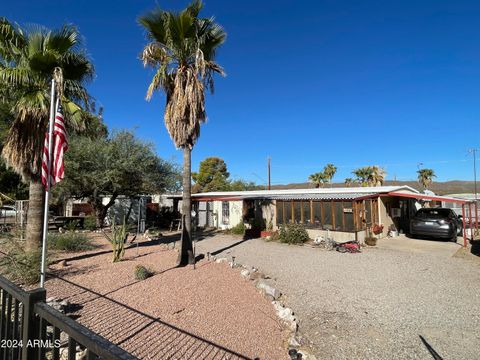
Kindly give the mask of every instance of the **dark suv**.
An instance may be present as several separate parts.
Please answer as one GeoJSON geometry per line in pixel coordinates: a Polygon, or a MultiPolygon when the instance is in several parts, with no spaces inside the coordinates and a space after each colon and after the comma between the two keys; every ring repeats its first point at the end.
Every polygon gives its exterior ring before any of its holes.
{"type": "Polygon", "coordinates": [[[456,214],[452,209],[444,208],[422,208],[416,212],[415,216],[410,220],[410,234],[412,237],[419,236],[446,239],[457,242],[457,235],[461,233],[463,224],[461,217],[456,214]]]}

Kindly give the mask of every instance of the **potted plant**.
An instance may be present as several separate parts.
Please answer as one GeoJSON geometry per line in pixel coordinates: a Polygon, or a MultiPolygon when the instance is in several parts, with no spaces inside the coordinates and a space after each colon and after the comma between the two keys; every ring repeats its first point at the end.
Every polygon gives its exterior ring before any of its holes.
{"type": "Polygon", "coordinates": [[[264,238],[268,237],[273,235],[273,225],[271,221],[268,221],[266,226],[266,230],[262,230],[261,233],[261,237],[264,238]]]}
{"type": "Polygon", "coordinates": [[[365,244],[369,246],[376,246],[377,241],[377,237],[376,237],[372,234],[378,234],[382,232],[383,230],[383,225],[378,226],[378,225],[375,224],[373,227],[367,227],[366,235],[365,240],[365,244]],[[381,230],[380,228],[381,226],[381,230]]]}

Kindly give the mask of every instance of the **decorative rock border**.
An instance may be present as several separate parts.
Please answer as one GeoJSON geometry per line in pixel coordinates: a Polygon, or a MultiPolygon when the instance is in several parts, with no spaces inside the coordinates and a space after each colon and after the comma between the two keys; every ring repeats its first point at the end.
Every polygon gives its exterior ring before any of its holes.
{"type": "Polygon", "coordinates": [[[280,290],[268,284],[268,283],[263,280],[270,279],[270,277],[262,273],[256,268],[252,266],[246,266],[235,262],[235,257],[232,257],[232,261],[230,261],[226,258],[217,258],[213,256],[210,258],[217,263],[228,263],[231,268],[241,268],[240,275],[245,279],[250,281],[262,292],[263,296],[270,300],[275,310],[278,317],[290,332],[288,342],[288,353],[291,358],[294,359],[316,360],[316,357],[303,349],[301,349],[303,340],[298,332],[298,320],[295,316],[294,311],[290,308],[286,307],[281,301],[282,294],[280,290]]]}

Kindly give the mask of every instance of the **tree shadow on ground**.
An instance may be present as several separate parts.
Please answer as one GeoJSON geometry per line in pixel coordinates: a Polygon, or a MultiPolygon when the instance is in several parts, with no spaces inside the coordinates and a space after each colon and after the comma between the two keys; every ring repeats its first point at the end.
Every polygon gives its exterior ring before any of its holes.
{"type": "MultiPolygon", "coordinates": [[[[62,281],[65,291],[72,291],[79,295],[78,301],[75,305],[83,311],[71,315],[76,317],[80,315],[81,322],[95,332],[107,338],[139,358],[147,357],[154,358],[206,358],[251,359],[246,356],[180,328],[130,306],[122,303],[107,295],[135,284],[139,281],[132,282],[103,294],[95,291],[64,278],[53,275],[58,281],[62,281]]],[[[70,302],[75,301],[75,297],[70,295],[70,302]]],[[[180,308],[179,312],[184,311],[180,308]]]]}
{"type": "Polygon", "coordinates": [[[426,340],[422,335],[419,335],[420,338],[422,342],[425,346],[433,358],[433,359],[438,360],[444,360],[426,340]]]}
{"type": "Polygon", "coordinates": [[[222,248],[209,253],[213,256],[215,256],[225,251],[235,247],[252,239],[243,239],[239,241],[222,248]]]}

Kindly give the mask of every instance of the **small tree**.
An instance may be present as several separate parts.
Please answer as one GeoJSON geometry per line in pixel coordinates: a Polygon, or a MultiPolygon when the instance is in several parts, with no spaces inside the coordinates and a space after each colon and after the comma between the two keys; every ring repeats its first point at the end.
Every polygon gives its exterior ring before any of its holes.
{"type": "Polygon", "coordinates": [[[192,191],[193,192],[227,191],[230,189],[229,178],[230,174],[227,170],[227,165],[223,159],[216,157],[210,157],[200,162],[199,172],[192,172],[192,177],[195,182],[192,191]]]}
{"type": "Polygon", "coordinates": [[[152,145],[141,141],[135,137],[133,133],[127,131],[123,131],[114,134],[108,138],[98,138],[76,137],[71,140],[69,152],[66,153],[65,162],[70,171],[65,174],[65,179],[58,187],[57,196],[80,198],[85,198],[95,211],[97,227],[102,227],[109,208],[114,204],[119,195],[130,197],[146,194],[160,193],[168,189],[179,188],[180,175],[176,166],[161,159],[154,153],[152,145]],[[109,196],[110,200],[104,205],[103,196],[109,196]]]}

